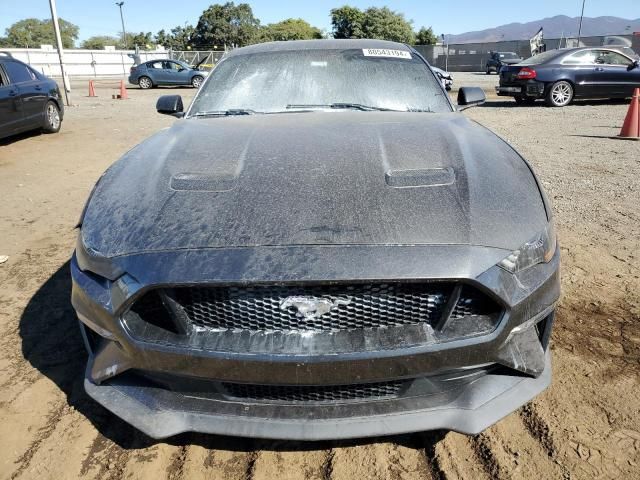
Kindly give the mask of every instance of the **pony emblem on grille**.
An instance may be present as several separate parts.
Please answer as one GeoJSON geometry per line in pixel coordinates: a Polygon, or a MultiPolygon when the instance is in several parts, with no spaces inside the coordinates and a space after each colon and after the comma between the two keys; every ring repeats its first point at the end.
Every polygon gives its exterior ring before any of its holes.
{"type": "Polygon", "coordinates": [[[295,309],[299,318],[310,320],[316,319],[328,313],[340,305],[347,305],[351,303],[351,297],[341,298],[320,297],[302,296],[291,296],[284,299],[280,302],[280,309],[283,310],[295,309]]]}

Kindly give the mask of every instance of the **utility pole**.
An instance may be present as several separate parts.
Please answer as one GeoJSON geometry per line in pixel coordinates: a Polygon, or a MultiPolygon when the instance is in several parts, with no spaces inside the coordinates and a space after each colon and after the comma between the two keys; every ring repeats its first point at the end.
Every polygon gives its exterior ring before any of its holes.
{"type": "Polygon", "coordinates": [[[442,34],[443,43],[445,44],[445,71],[448,71],[448,64],[449,48],[448,37],[445,37],[445,34],[442,34]]]}
{"type": "Polygon", "coordinates": [[[579,47],[580,45],[581,31],[584,13],[585,3],[586,0],[583,0],[582,3],[582,9],[580,18],[578,35],[577,46],[579,47]]]}
{"type": "MultiPolygon", "coordinates": [[[[127,42],[126,33],[123,15],[122,6],[124,5],[124,1],[114,3],[119,7],[120,11],[120,12],[122,28],[123,50],[127,50],[127,42]]],[[[122,51],[121,52],[121,57],[123,69],[123,73],[126,77],[126,68],[124,58],[122,51]]]]}
{"type": "Polygon", "coordinates": [[[55,0],[49,0],[52,19],[55,34],[58,53],[60,66],[62,77],[64,94],[67,106],[71,106],[70,90],[71,90],[68,77],[64,66],[63,49],[56,7],[55,0]]]}

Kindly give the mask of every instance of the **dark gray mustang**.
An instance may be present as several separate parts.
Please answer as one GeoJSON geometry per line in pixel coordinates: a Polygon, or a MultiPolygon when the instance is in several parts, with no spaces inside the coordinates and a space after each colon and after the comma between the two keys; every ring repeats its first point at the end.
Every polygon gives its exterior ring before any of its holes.
{"type": "MultiPolygon", "coordinates": [[[[551,371],[548,343],[559,293],[559,257],[549,204],[528,163],[504,141],[456,111],[437,77],[417,52],[402,44],[370,40],[322,40],[262,44],[234,50],[210,74],[185,114],[178,96],[161,97],[157,110],[183,118],[128,152],[100,178],[83,212],[77,247],[72,262],[73,300],[90,355],[84,386],[91,397],[151,437],[164,437],[187,431],[258,437],[312,440],[370,436],[435,429],[477,433],[519,407],[549,386],[551,371]]],[[[466,106],[484,102],[483,92],[470,88],[459,91],[458,104],[466,106]]]]}

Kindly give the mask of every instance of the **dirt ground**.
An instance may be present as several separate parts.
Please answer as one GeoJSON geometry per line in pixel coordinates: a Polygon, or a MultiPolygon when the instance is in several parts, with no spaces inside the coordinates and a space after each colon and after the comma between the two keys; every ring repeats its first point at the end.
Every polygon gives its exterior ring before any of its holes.
{"type": "MultiPolygon", "coordinates": [[[[0,254],[10,257],[0,268],[0,478],[193,479],[421,479],[640,478],[640,143],[608,138],[617,134],[626,111],[625,103],[588,102],[557,110],[538,106],[516,108],[514,102],[491,97],[486,105],[464,112],[510,141],[533,165],[553,202],[561,245],[563,296],[552,340],[554,385],[537,399],[476,437],[440,432],[342,442],[302,443],[254,440],[187,434],[159,442],[149,439],[93,402],[83,391],[82,380],[86,359],[71,305],[68,263],[76,238],[75,225],[89,191],[100,174],[127,149],[175,120],[154,113],[154,101],[163,91],[129,90],[129,101],[111,100],[114,90],[100,83],[97,98],[86,98],[86,85],[77,81],[73,108],[69,108],[61,132],[56,135],[25,135],[0,143],[0,254]]],[[[495,77],[456,74],[457,85],[480,83],[489,89],[495,77]]],[[[190,99],[194,90],[184,88],[177,92],[190,99]]]]}

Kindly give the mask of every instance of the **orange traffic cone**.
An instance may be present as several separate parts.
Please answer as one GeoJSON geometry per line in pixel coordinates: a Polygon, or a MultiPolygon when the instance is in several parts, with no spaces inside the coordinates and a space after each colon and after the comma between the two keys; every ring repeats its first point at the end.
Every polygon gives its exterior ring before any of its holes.
{"type": "Polygon", "coordinates": [[[97,97],[95,90],[94,80],[89,80],[89,97],[97,97]]]}
{"type": "Polygon", "coordinates": [[[624,122],[619,137],[624,138],[640,138],[640,88],[636,88],[624,122]]]}
{"type": "Polygon", "coordinates": [[[123,79],[120,82],[120,93],[118,96],[119,99],[128,99],[127,92],[123,79]]]}

